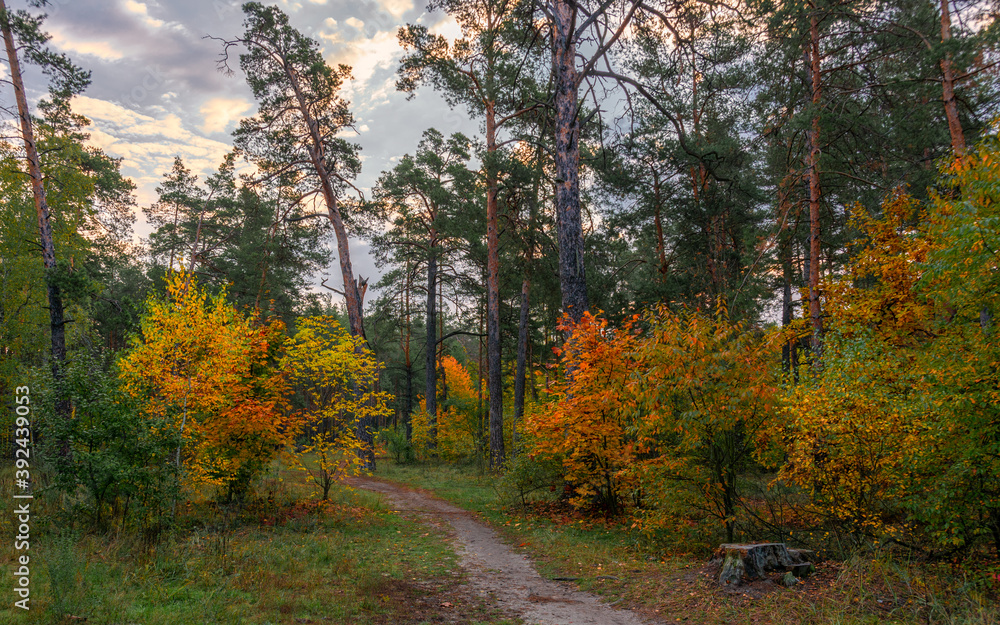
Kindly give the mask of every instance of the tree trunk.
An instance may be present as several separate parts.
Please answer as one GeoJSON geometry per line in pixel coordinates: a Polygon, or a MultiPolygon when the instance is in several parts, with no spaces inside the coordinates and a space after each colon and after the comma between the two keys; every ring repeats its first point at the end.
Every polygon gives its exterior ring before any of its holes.
{"type": "Polygon", "coordinates": [[[412,440],[413,385],[413,364],[411,356],[411,341],[410,306],[410,296],[412,284],[409,262],[407,260],[406,273],[406,283],[404,289],[404,322],[403,349],[406,377],[405,412],[404,420],[406,431],[406,439],[408,443],[412,440]]]}
{"type": "MultiPolygon", "coordinates": [[[[950,52],[946,52],[940,63],[942,74],[942,84],[943,92],[942,97],[949,129],[954,156],[963,156],[967,150],[963,131],[959,117],[954,91],[955,79],[952,57],[950,52]]],[[[951,25],[949,0],[940,0],[941,12],[941,40],[945,45],[951,38],[951,25]]]]}
{"type": "Polygon", "coordinates": [[[437,324],[436,306],[437,288],[437,261],[433,244],[430,249],[431,252],[428,259],[427,280],[426,319],[426,350],[425,401],[429,427],[429,444],[431,448],[436,447],[437,437],[437,410],[436,406],[437,384],[437,368],[436,364],[437,324]]]}
{"type": "MultiPolygon", "coordinates": [[[[47,294],[49,303],[51,364],[54,377],[58,381],[62,379],[62,369],[66,356],[64,308],[59,287],[53,282],[51,273],[56,269],[56,258],[50,218],[50,209],[47,203],[46,192],[40,167],[40,160],[33,132],[33,127],[25,92],[21,70],[5,1],[0,0],[0,28],[4,37],[10,72],[10,80],[14,88],[19,120],[36,211],[44,266],[46,270],[47,294]]],[[[69,419],[69,403],[60,399],[56,407],[58,413],[69,419]]]]}
{"type": "Polygon", "coordinates": [[[653,173],[654,203],[654,222],[657,241],[657,254],[660,264],[658,270],[661,275],[661,281],[666,281],[668,270],[668,263],[665,250],[665,241],[664,232],[661,214],[662,204],[662,196],[661,185],[659,174],[654,167],[652,173],[653,173]]]}
{"type": "Polygon", "coordinates": [[[579,79],[575,64],[576,51],[575,32],[576,4],[570,0],[554,0],[553,5],[553,55],[555,118],[555,203],[557,218],[560,281],[563,310],[574,321],[579,321],[588,308],[583,251],[584,246],[579,188],[579,149],[580,125],[578,113],[578,99],[579,79]]]}
{"type": "MultiPolygon", "coordinates": [[[[320,187],[327,209],[327,215],[335,233],[339,263],[341,268],[345,300],[348,316],[351,336],[365,338],[363,322],[363,299],[367,284],[355,279],[350,254],[349,239],[343,220],[325,157],[325,144],[319,130],[319,125],[312,115],[312,111],[301,90],[298,75],[292,70],[287,61],[282,61],[289,82],[295,93],[303,123],[309,130],[309,142],[306,147],[313,167],[320,179],[320,187]]],[[[374,441],[371,418],[358,418],[356,433],[364,447],[357,453],[363,458],[366,469],[371,470],[375,469],[374,450],[374,441]]],[[[355,392],[360,394],[362,389],[356,388],[355,392]]]]}
{"type": "Polygon", "coordinates": [[[514,392],[515,412],[514,422],[512,426],[512,443],[516,454],[517,448],[517,424],[522,422],[524,415],[524,410],[526,379],[526,369],[528,334],[529,302],[530,280],[526,277],[522,282],[519,323],[517,355],[514,392]]]}
{"type": "MultiPolygon", "coordinates": [[[[781,224],[778,243],[782,274],[782,329],[788,328],[791,324],[794,317],[792,295],[792,283],[794,270],[792,261],[794,234],[789,224],[793,205],[789,200],[789,190],[785,183],[792,178],[788,177],[779,184],[779,201],[778,218],[781,224]]],[[[794,372],[797,376],[797,356],[796,352],[797,340],[787,340],[782,347],[782,370],[786,373],[794,372]]]]}
{"type": "Polygon", "coordinates": [[[407,361],[405,369],[406,373],[405,410],[405,415],[404,419],[407,443],[412,441],[412,422],[413,400],[413,367],[411,362],[407,361]]]}
{"type": "Polygon", "coordinates": [[[339,208],[339,203],[333,188],[331,177],[325,158],[325,144],[319,130],[319,125],[313,117],[311,110],[301,90],[298,77],[285,61],[284,66],[287,77],[295,93],[304,125],[309,129],[309,143],[307,147],[311,162],[320,180],[322,193],[327,209],[328,218],[333,228],[337,242],[337,250],[344,286],[344,293],[351,335],[364,338],[363,317],[363,303],[364,289],[355,277],[351,260],[348,235],[339,208]]]}
{"type": "MultiPolygon", "coordinates": [[[[443,363],[443,359],[445,355],[445,346],[443,342],[443,338],[439,338],[437,345],[437,354],[436,359],[438,371],[437,378],[441,383],[441,389],[439,394],[438,401],[442,403],[448,401],[448,382],[443,363]]],[[[444,301],[443,289],[444,280],[437,280],[438,286],[438,302],[437,306],[438,310],[437,316],[438,324],[438,337],[445,337],[445,316],[442,308],[444,301]]]]}
{"type": "Polygon", "coordinates": [[[820,112],[822,86],[819,29],[815,5],[810,3],[812,14],[810,15],[809,74],[812,92],[812,119],[810,128],[807,133],[807,161],[806,166],[809,178],[809,204],[810,236],[809,255],[810,265],[808,282],[810,319],[812,328],[811,346],[818,363],[820,353],[823,329],[819,287],[820,271],[820,175],[818,166],[820,153],[820,112]]]}
{"type": "Polygon", "coordinates": [[[496,470],[502,466],[505,455],[504,445],[502,372],[501,355],[499,303],[499,237],[498,214],[498,183],[494,156],[497,149],[495,113],[491,102],[486,105],[486,138],[488,155],[486,164],[487,200],[487,355],[488,364],[490,468],[496,470]]]}
{"type": "MultiPolygon", "coordinates": [[[[484,328],[484,315],[480,307],[479,330],[477,364],[477,408],[478,440],[480,444],[486,438],[485,434],[484,419],[483,376],[484,365],[483,348],[483,341],[482,337],[484,328]]],[[[482,448],[477,446],[477,451],[482,448]]]]}
{"type": "MultiPolygon", "coordinates": [[[[791,325],[792,317],[791,278],[791,265],[787,250],[782,250],[781,254],[782,258],[782,317],[781,321],[783,329],[791,325]]],[[[791,371],[791,341],[786,341],[782,347],[782,370],[787,373],[791,371]]]]}

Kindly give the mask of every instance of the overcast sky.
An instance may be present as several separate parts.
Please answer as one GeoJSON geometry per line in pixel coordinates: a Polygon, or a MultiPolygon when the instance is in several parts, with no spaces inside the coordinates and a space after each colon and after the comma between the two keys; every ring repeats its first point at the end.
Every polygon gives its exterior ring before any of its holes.
{"type": "MultiPolygon", "coordinates": [[[[51,46],[92,72],[92,85],[74,104],[74,109],[92,120],[91,142],[122,161],[123,172],[137,183],[139,206],[148,206],[155,198],[155,188],[178,154],[201,179],[215,170],[231,144],[230,134],[240,118],[255,113],[255,104],[242,74],[226,76],[215,69],[221,45],[205,36],[231,38],[243,33],[241,1],[231,0],[51,0],[45,28],[52,36],[51,46]]],[[[447,133],[459,131],[474,135],[478,126],[463,110],[450,111],[439,96],[426,88],[410,101],[394,89],[396,67],[402,52],[395,35],[401,25],[418,22],[452,38],[459,33],[454,22],[440,13],[427,14],[424,0],[282,0],[274,2],[290,15],[291,24],[320,43],[328,63],[352,65],[354,78],[342,92],[350,102],[359,133],[355,140],[362,148],[363,170],[357,184],[367,193],[381,172],[402,154],[414,151],[424,129],[435,127],[447,133]]],[[[375,279],[376,270],[362,241],[351,246],[356,273],[375,279]]],[[[332,283],[341,284],[339,265],[331,258],[332,283]]],[[[142,222],[137,229],[143,237],[149,233],[142,222]]],[[[12,9],[25,5],[22,0],[9,2],[12,9]]]]}

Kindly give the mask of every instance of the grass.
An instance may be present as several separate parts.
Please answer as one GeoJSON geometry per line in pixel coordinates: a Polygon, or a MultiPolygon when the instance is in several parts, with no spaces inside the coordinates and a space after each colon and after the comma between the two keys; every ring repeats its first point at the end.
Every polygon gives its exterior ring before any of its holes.
{"type": "Polygon", "coordinates": [[[495,478],[477,473],[474,468],[449,465],[400,465],[384,460],[375,476],[430,491],[459,506],[475,512],[505,535],[509,543],[532,557],[544,577],[573,579],[584,590],[595,592],[616,606],[633,608],[666,621],[711,624],[719,623],[802,624],[939,623],[951,625],[994,625],[1000,622],[997,587],[982,575],[911,561],[896,554],[857,555],[846,562],[821,562],[816,576],[790,589],[759,583],[740,594],[718,590],[706,561],[688,554],[668,552],[627,526],[590,519],[558,506],[543,504],[530,509],[503,508],[498,501],[495,478]]]}
{"type": "MultiPolygon", "coordinates": [[[[128,624],[226,623],[267,624],[290,623],[413,624],[445,622],[480,623],[501,622],[483,603],[465,595],[458,586],[463,576],[454,553],[441,531],[387,510],[373,494],[340,490],[330,503],[304,498],[307,488],[301,473],[280,469],[262,486],[261,499],[236,511],[206,502],[184,508],[179,514],[178,528],[152,546],[135,536],[59,532],[46,514],[33,518],[31,550],[31,610],[13,608],[14,592],[0,606],[0,623],[73,623],[128,624]]],[[[14,571],[12,527],[0,526],[6,548],[0,555],[7,571],[14,571]]]]}
{"type": "MultiPolygon", "coordinates": [[[[55,502],[40,498],[33,502],[31,557],[31,611],[13,608],[14,592],[0,606],[0,623],[172,624],[177,623],[337,623],[421,625],[425,623],[510,623],[460,587],[464,575],[441,529],[388,510],[377,495],[339,489],[330,503],[317,502],[302,473],[280,466],[258,486],[258,500],[237,510],[206,501],[179,508],[177,527],[152,545],[131,534],[83,533],[53,511],[55,502]]],[[[383,459],[377,476],[428,490],[479,515],[505,535],[510,545],[532,557],[545,577],[574,579],[581,588],[603,595],[607,602],[641,611],[669,622],[793,624],[941,623],[951,625],[983,625],[999,623],[996,587],[983,575],[944,565],[936,567],[887,554],[820,563],[819,574],[794,588],[748,589],[745,594],[728,594],[715,588],[704,560],[680,553],[669,553],[630,527],[588,518],[551,503],[528,509],[505,509],[499,503],[494,479],[470,468],[445,465],[397,465],[383,459]]],[[[0,515],[0,561],[13,573],[15,529],[10,513],[0,515]]],[[[10,474],[0,471],[0,492],[11,492],[10,474]]]]}

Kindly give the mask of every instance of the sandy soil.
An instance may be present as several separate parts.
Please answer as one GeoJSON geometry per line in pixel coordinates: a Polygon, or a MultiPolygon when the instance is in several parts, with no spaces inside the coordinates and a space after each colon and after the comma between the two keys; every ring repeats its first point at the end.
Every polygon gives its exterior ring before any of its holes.
{"type": "Polygon", "coordinates": [[[569,585],[542,578],[524,555],[517,553],[501,540],[495,531],[475,519],[468,512],[432,497],[395,484],[368,479],[354,479],[353,486],[384,494],[393,509],[416,514],[436,525],[445,523],[451,527],[454,544],[473,591],[491,601],[503,612],[520,616],[527,623],[542,625],[645,625],[649,622],[629,611],[615,609],[601,603],[596,596],[570,588],[569,585]]]}

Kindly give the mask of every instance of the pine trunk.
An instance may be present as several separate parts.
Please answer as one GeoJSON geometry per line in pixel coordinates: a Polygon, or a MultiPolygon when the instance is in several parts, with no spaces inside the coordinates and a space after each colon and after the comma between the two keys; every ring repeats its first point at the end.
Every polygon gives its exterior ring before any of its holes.
{"type": "Polygon", "coordinates": [[[405,413],[404,420],[406,431],[406,439],[409,443],[412,439],[413,385],[413,364],[411,356],[411,339],[412,335],[410,321],[410,295],[412,288],[412,282],[409,264],[407,262],[406,273],[406,284],[404,290],[404,316],[403,343],[402,347],[404,356],[406,379],[406,389],[404,409],[405,413]]]}
{"type": "Polygon", "coordinates": [[[555,117],[555,202],[557,217],[560,280],[563,310],[573,321],[579,321],[588,309],[584,264],[582,220],[579,190],[580,130],[578,111],[578,98],[579,80],[575,64],[576,51],[574,31],[576,4],[569,0],[555,0],[553,8],[553,54],[555,117]]]}
{"type": "MultiPolygon", "coordinates": [[[[0,0],[0,28],[4,37],[10,72],[10,81],[14,88],[19,120],[36,211],[44,266],[48,275],[56,269],[56,259],[49,207],[47,201],[40,162],[18,57],[5,1],[0,0]]],[[[62,379],[62,367],[66,358],[65,327],[64,309],[59,287],[51,280],[52,276],[47,275],[47,291],[50,321],[50,344],[53,375],[57,381],[62,379]]],[[[69,419],[69,403],[60,399],[56,407],[58,413],[69,419]]]]}
{"type": "Polygon", "coordinates": [[[437,437],[437,409],[436,405],[437,393],[437,365],[436,360],[437,348],[437,317],[436,310],[437,288],[437,261],[433,245],[428,259],[427,276],[426,322],[426,353],[425,400],[429,426],[429,444],[432,448],[436,447],[437,437]]]}
{"type": "MultiPolygon", "coordinates": [[[[965,139],[961,123],[958,114],[957,104],[954,91],[955,79],[952,57],[949,51],[940,62],[942,73],[942,86],[943,92],[942,96],[953,150],[955,156],[963,156],[966,151],[965,139]]],[[[949,0],[941,0],[941,41],[946,44],[951,38],[951,25],[949,0]]]]}
{"type": "Polygon", "coordinates": [[[820,354],[823,328],[820,298],[820,201],[821,195],[819,166],[820,148],[820,112],[822,86],[819,28],[819,20],[815,10],[815,6],[811,3],[809,55],[809,74],[811,85],[813,107],[811,125],[807,133],[808,143],[807,163],[806,167],[808,172],[810,236],[809,255],[810,265],[808,282],[810,319],[812,328],[811,345],[817,362],[820,354]]]}
{"type": "Polygon", "coordinates": [[[505,458],[503,416],[503,403],[499,302],[499,258],[498,185],[496,166],[493,156],[497,149],[495,113],[490,102],[486,108],[486,134],[488,161],[486,169],[487,193],[487,354],[488,365],[490,468],[495,470],[501,467],[505,458]]]}
{"type": "Polygon", "coordinates": [[[665,250],[665,239],[661,213],[663,200],[659,173],[653,167],[654,197],[654,222],[657,241],[657,254],[660,265],[658,270],[661,275],[661,280],[665,282],[667,277],[668,269],[668,263],[665,250]]]}
{"type": "Polygon", "coordinates": [[[515,413],[514,422],[512,426],[512,442],[516,454],[517,444],[517,424],[522,422],[524,415],[524,408],[526,384],[527,351],[528,335],[529,304],[530,280],[526,277],[522,282],[518,336],[518,342],[514,393],[515,413]]]}

